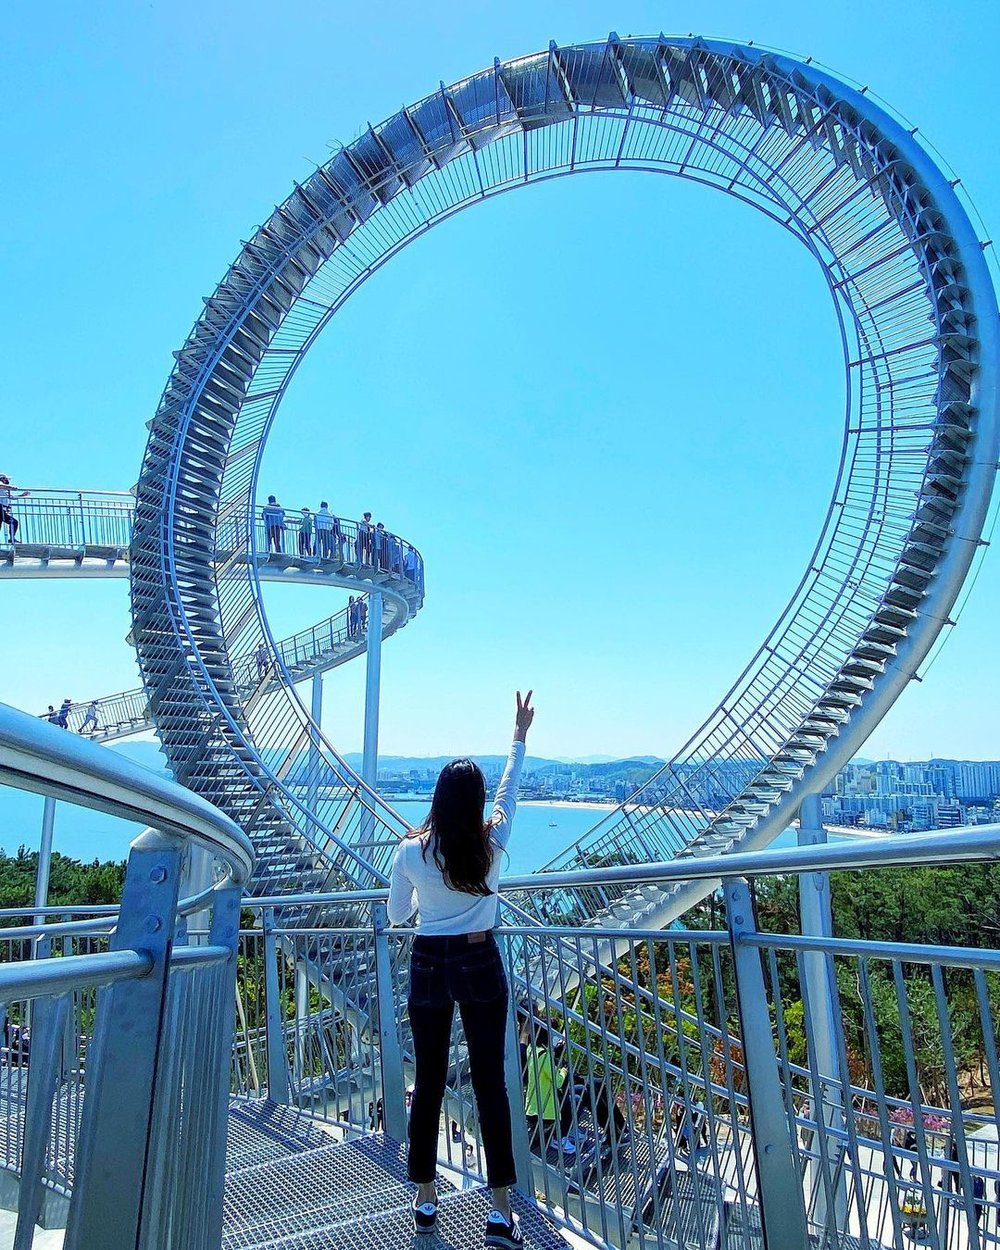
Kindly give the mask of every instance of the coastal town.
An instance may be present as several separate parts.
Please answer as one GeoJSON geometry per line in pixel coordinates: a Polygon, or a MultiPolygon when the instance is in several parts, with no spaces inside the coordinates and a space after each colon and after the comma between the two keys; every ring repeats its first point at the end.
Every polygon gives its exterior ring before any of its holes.
{"type": "MultiPolygon", "coordinates": [[[[1000,761],[964,761],[935,758],[926,761],[854,760],[837,775],[823,793],[823,816],[832,825],[898,832],[920,832],[1000,821],[1000,761]]],[[[663,760],[650,755],[620,760],[567,761],[527,757],[521,791],[525,799],[545,802],[596,803],[621,803],[665,766],[663,760]]],[[[441,763],[437,758],[389,757],[380,757],[378,781],[381,793],[403,799],[430,798],[441,763]]],[[[710,775],[695,763],[675,764],[672,771],[705,808],[718,809],[724,805],[728,768],[737,768],[739,760],[716,763],[710,775]]],[[[495,786],[503,769],[503,756],[476,757],[489,785],[495,786]]]]}

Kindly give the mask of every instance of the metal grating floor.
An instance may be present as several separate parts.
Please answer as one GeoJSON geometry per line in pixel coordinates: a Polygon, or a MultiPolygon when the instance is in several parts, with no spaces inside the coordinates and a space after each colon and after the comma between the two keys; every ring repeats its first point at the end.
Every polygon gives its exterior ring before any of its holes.
{"type": "Polygon", "coordinates": [[[265,1100],[241,1100],[230,1102],[227,1138],[227,1176],[248,1167],[329,1145],[334,1139],[331,1134],[318,1127],[315,1120],[293,1108],[265,1100]]]}
{"type": "MultiPolygon", "coordinates": [[[[293,1112],[270,1104],[234,1104],[230,1120],[230,1164],[226,1190],[223,1250],[369,1250],[371,1246],[410,1245],[415,1237],[409,1207],[413,1190],[406,1181],[405,1147],[380,1135],[339,1143],[313,1127],[307,1117],[299,1117],[302,1134],[299,1138],[293,1112]],[[316,1145],[317,1135],[325,1144],[316,1145]]],[[[480,1248],[490,1200],[482,1188],[459,1192],[446,1182],[439,1181],[440,1206],[437,1238],[428,1238],[428,1250],[440,1245],[455,1250],[480,1248]]],[[[566,1244],[551,1223],[531,1202],[520,1198],[514,1203],[522,1219],[526,1250],[566,1250],[566,1244]]]]}

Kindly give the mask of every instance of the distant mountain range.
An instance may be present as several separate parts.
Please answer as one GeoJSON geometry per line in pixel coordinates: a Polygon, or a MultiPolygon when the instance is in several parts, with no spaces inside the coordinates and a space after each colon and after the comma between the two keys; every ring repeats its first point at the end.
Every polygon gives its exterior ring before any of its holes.
{"type": "MultiPolygon", "coordinates": [[[[607,755],[597,755],[584,758],[551,758],[526,756],[524,768],[525,773],[542,772],[568,773],[578,769],[584,770],[590,775],[599,776],[613,771],[634,769],[652,770],[661,766],[665,761],[653,756],[639,756],[622,759],[607,755]]],[[[166,759],[157,743],[148,741],[115,743],[112,749],[138,764],[162,773],[167,771],[166,759]]],[[[437,771],[456,756],[450,755],[419,757],[379,755],[379,767],[382,772],[437,771]]],[[[485,769],[494,771],[502,768],[507,756],[497,754],[472,756],[485,769]]],[[[362,762],[362,753],[350,752],[343,757],[351,769],[360,770],[362,762]]]]}
{"type": "MultiPolygon", "coordinates": [[[[524,773],[546,772],[567,773],[584,768],[589,775],[598,776],[612,770],[640,768],[648,771],[660,767],[665,761],[653,756],[630,757],[626,759],[617,759],[611,756],[595,756],[584,759],[552,759],[525,755],[524,773]]],[[[424,757],[411,757],[379,754],[379,768],[381,772],[438,771],[455,757],[451,755],[424,757]]],[[[486,771],[494,771],[502,768],[507,755],[474,755],[470,757],[486,771]]],[[[352,769],[360,769],[363,755],[355,752],[345,754],[344,759],[352,769]]]]}

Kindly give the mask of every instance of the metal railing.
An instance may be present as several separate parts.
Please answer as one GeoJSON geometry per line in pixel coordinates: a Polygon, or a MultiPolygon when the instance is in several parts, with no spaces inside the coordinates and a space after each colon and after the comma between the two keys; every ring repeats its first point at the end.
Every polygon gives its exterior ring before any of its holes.
{"type": "MultiPolygon", "coordinates": [[[[752,882],[777,875],[795,877],[808,893],[831,871],[869,872],[882,867],[985,862],[1000,855],[1000,827],[983,830],[727,856],[713,865],[662,863],[644,871],[630,866],[508,879],[502,885],[505,907],[498,933],[512,989],[507,1074],[521,1184],[567,1226],[604,1245],[769,1245],[773,1250],[818,1245],[900,1246],[904,1228],[925,1230],[927,1244],[946,1250],[985,1245],[1000,1216],[1000,1161],[993,1135],[1000,1124],[1000,1070],[997,1066],[1000,952],[855,940],[765,931],[756,919],[752,882]],[[724,879],[723,929],[709,927],[703,908],[669,931],[541,926],[521,913],[515,901],[523,891],[595,888],[639,880],[667,885],[684,874],[724,879]],[[552,1122],[525,1116],[525,1088],[549,1067],[559,1088],[552,1122]],[[982,1069],[975,1110],[962,1107],[969,1081],[982,1069]]],[[[344,902],[342,894],[248,900],[264,923],[241,934],[240,1010],[232,1073],[234,1092],[275,1098],[335,1124],[343,1136],[405,1133],[412,1052],[405,1004],[410,931],[386,928],[380,890],[349,896],[371,907],[371,923],[307,929],[282,925],[282,910],[344,902]]],[[[440,1164],[447,1174],[480,1183],[486,1170],[461,1031],[456,1026],[440,1143],[440,1164]]]]}
{"type": "Polygon", "coordinates": [[[16,1196],[15,1250],[29,1250],[37,1222],[67,1222],[66,1249],[218,1247],[221,1234],[228,1085],[225,1077],[232,1040],[240,894],[253,869],[253,848],[235,825],[184,788],[27,715],[0,706],[0,782],[154,825],[132,843],[120,907],[115,915],[0,928],[1,1101],[0,1188],[7,1203],[16,1196]],[[182,858],[193,845],[213,854],[223,873],[215,886],[181,902],[182,858]],[[201,949],[175,947],[185,914],[211,912],[207,941],[201,949]]]}
{"type": "MultiPolygon", "coordinates": [[[[327,670],[361,654],[367,642],[367,628],[362,616],[345,609],[276,643],[277,656],[293,679],[302,679],[327,670]]],[[[93,699],[76,700],[65,707],[66,729],[98,741],[109,741],[154,728],[154,721],[147,693],[141,687],[93,699]]],[[[268,653],[234,655],[232,663],[235,681],[245,692],[266,691],[276,687],[282,675],[268,653]]],[[[40,719],[51,719],[57,724],[64,708],[58,705],[51,705],[50,711],[40,715],[40,719]]],[[[392,628],[398,619],[387,615],[387,628],[392,628]]]]}
{"type": "MultiPolygon", "coordinates": [[[[256,505],[249,535],[246,520],[232,515],[221,522],[217,536],[217,557],[222,560],[245,548],[266,559],[273,555],[321,561],[397,575],[423,591],[424,569],[421,553],[401,536],[374,525],[330,515],[330,525],[318,530],[314,527],[307,541],[300,540],[298,529],[301,516],[289,511],[282,525],[269,525],[262,514],[263,504],[256,505]]],[[[17,522],[16,539],[17,546],[65,548],[74,551],[91,548],[125,553],[132,541],[136,500],[128,493],[15,486],[10,509],[17,522]]],[[[0,523],[0,546],[9,545],[12,526],[0,523]]]]}
{"type": "MultiPolygon", "coordinates": [[[[131,542],[134,513],[134,498],[125,492],[78,491],[49,488],[27,488],[15,486],[10,510],[17,521],[16,542],[21,545],[76,549],[88,547],[124,551],[131,542]],[[30,492],[26,496],[19,493],[26,489],[30,492]]],[[[0,544],[10,541],[11,525],[0,526],[0,544]]]]}
{"type": "MultiPolygon", "coordinates": [[[[507,878],[498,935],[511,987],[507,1074],[520,1182],[558,1221],[603,1246],[831,1245],[902,1246],[903,1229],[924,1229],[926,1244],[946,1250],[985,1246],[998,1225],[1000,951],[868,941],[811,934],[804,908],[798,932],[769,933],[756,917],[753,883],[777,876],[796,878],[809,899],[830,873],[988,862],[1000,856],[1000,827],[975,830],[727,856],[712,864],[664,863],[507,878]],[[522,892],[604,887],[640,880],[665,887],[685,873],[723,879],[722,929],[700,908],[670,931],[542,926],[519,911],[522,892]],[[551,1120],[527,1118],[524,1092],[547,1068],[557,1085],[551,1120]]],[[[273,1099],[330,1122],[339,1136],[405,1135],[412,1048],[405,1005],[410,931],[386,927],[382,890],[243,900],[260,922],[223,942],[217,927],[187,933],[192,946],[173,950],[163,1028],[173,1044],[152,1122],[148,1168],[160,1227],[184,1230],[153,1245],[193,1245],[210,1222],[209,1193],[194,1180],[212,1152],[209,1140],[176,1154],[177,1127],[190,1115],[209,1136],[223,1127],[163,1091],[204,1091],[214,1073],[229,1072],[227,1095],[273,1099]],[[370,923],[301,927],[303,907],[320,917],[347,903],[370,909],[370,923]],[[231,1055],[211,1021],[222,1000],[235,992],[236,1026],[231,1055]],[[238,953],[236,980],[224,978],[226,946],[238,953]]],[[[43,1187],[48,1198],[80,1187],[94,1069],[94,1002],[150,977],[144,943],[118,944],[107,916],[65,922],[51,914],[46,925],[0,929],[0,988],[18,996],[8,1019],[21,1028],[29,1000],[67,1003],[31,1021],[27,1042],[6,1055],[0,1073],[8,1135],[28,1163],[42,1154],[37,1137],[18,1129],[18,1116],[38,1117],[24,1072],[56,1070],[38,1097],[52,1109],[43,1187]],[[95,992],[106,971],[123,983],[95,992]]],[[[440,1166],[452,1177],[480,1184],[486,1167],[461,1031],[455,1028],[440,1144],[440,1166]]],[[[131,910],[128,883],[117,935],[131,910]]]]}

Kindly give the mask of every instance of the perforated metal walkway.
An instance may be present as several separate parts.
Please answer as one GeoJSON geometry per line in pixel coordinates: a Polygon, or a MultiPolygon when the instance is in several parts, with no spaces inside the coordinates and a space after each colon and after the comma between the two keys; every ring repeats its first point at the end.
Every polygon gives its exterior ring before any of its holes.
{"type": "MultiPolygon", "coordinates": [[[[349,1250],[412,1246],[415,1237],[409,1207],[412,1191],[406,1182],[405,1147],[381,1135],[341,1143],[294,1111],[266,1103],[234,1103],[230,1116],[223,1250],[329,1250],[333,1247],[349,1250]]],[[[420,1241],[461,1250],[481,1247],[489,1200],[484,1188],[460,1191],[439,1178],[440,1203],[437,1236],[420,1241]]],[[[514,1202],[522,1221],[526,1250],[566,1250],[566,1242],[535,1205],[519,1198],[514,1202]]]]}

